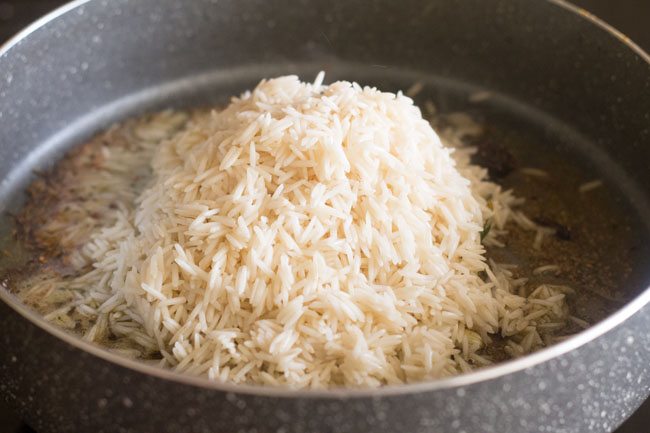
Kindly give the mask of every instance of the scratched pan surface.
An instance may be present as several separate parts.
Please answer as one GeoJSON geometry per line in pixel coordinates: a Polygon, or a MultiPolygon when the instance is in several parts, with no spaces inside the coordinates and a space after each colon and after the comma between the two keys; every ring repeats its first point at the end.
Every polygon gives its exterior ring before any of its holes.
{"type": "MultiPolygon", "coordinates": [[[[571,300],[576,315],[598,324],[571,339],[535,355],[453,379],[371,391],[300,392],[213,384],[125,361],[55,330],[21,307],[8,291],[0,290],[0,390],[38,431],[394,432],[459,431],[509,432],[536,431],[611,432],[650,392],[650,338],[645,330],[650,324],[649,298],[650,192],[650,68],[645,57],[605,29],[558,3],[518,1],[351,2],[163,1],[95,0],[78,4],[40,26],[0,54],[0,200],[3,210],[17,210],[34,169],[47,169],[70,148],[117,120],[162,108],[220,104],[264,77],[295,73],[308,80],[323,68],[329,81],[342,77],[390,90],[406,89],[417,80],[425,85],[415,102],[434,101],[440,113],[469,112],[487,128],[477,142],[484,160],[500,183],[527,198],[529,214],[543,222],[561,227],[563,235],[549,239],[541,252],[530,255],[531,238],[524,234],[514,236],[507,254],[494,252],[528,267],[543,263],[559,263],[579,293],[571,300]],[[579,184],[601,178],[603,187],[585,194],[578,193],[579,184]],[[553,175],[546,179],[527,176],[520,171],[526,167],[542,168],[553,175]],[[477,92],[490,91],[488,99],[472,102],[477,92]],[[506,163],[493,157],[505,154],[506,163]]],[[[16,253],[2,261],[3,268],[19,265],[30,257],[16,253]]],[[[5,220],[2,242],[19,252],[10,239],[11,224],[5,220]]]]}

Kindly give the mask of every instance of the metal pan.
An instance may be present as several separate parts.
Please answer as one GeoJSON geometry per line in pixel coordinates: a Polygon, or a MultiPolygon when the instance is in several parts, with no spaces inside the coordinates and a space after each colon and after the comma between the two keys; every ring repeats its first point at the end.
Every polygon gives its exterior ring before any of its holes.
{"type": "MultiPolygon", "coordinates": [[[[4,46],[0,54],[0,202],[4,212],[19,208],[34,168],[47,169],[69,148],[112,122],[140,112],[170,106],[178,107],[218,103],[255,83],[261,77],[295,72],[306,78],[323,68],[331,79],[347,78],[391,89],[406,88],[417,79],[425,84],[425,96],[434,99],[443,110],[471,110],[484,119],[522,161],[558,169],[557,185],[529,189],[571,207],[586,219],[623,225],[619,243],[599,243],[595,230],[577,229],[616,277],[615,285],[624,302],[614,307],[595,308],[599,297],[586,294],[576,305],[592,315],[594,326],[561,343],[526,357],[449,379],[373,390],[302,391],[211,383],[205,379],[181,375],[116,356],[49,325],[23,305],[6,289],[0,291],[0,390],[34,428],[46,432],[396,432],[610,432],[619,425],[650,393],[650,289],[650,127],[650,58],[625,37],[593,17],[561,1],[493,0],[402,1],[230,0],[89,0],[73,2],[39,21],[4,46]],[[570,180],[583,175],[604,178],[607,188],[601,202],[575,200],[570,180]],[[490,103],[472,107],[467,96],[478,90],[489,90],[494,96],[490,103]]],[[[2,232],[7,236],[11,226],[5,222],[2,232]]]]}

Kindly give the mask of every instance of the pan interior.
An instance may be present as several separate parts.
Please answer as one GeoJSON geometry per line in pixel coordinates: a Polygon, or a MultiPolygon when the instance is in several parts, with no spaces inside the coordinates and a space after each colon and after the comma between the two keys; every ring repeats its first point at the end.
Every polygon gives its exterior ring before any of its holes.
{"type": "MultiPolygon", "coordinates": [[[[577,290],[570,303],[574,315],[593,324],[601,320],[621,307],[646,287],[650,265],[650,207],[643,191],[629,179],[612,158],[571,127],[557,121],[551,116],[523,103],[469,84],[379,65],[331,64],[326,67],[326,82],[340,79],[353,80],[389,91],[406,90],[417,81],[423,83],[423,89],[414,99],[422,108],[428,100],[434,102],[441,119],[453,112],[466,112],[486,127],[484,135],[476,140],[479,146],[485,145],[488,156],[501,152],[510,155],[510,172],[498,180],[506,188],[514,188],[517,195],[526,198],[525,212],[532,218],[562,228],[564,235],[548,239],[541,250],[530,259],[532,236],[514,236],[505,251],[494,251],[494,257],[530,269],[541,264],[558,264],[563,270],[556,283],[567,283],[577,290]],[[593,180],[602,180],[603,186],[585,193],[578,192],[580,185],[593,180]],[[523,173],[530,167],[548,171],[549,177],[535,177],[523,173]]],[[[4,274],[27,266],[35,259],[13,236],[15,226],[9,212],[18,210],[24,200],[22,192],[37,173],[49,170],[67,150],[117,121],[136,115],[167,108],[181,108],[224,105],[229,97],[252,87],[261,78],[295,73],[305,80],[311,80],[320,68],[312,64],[259,66],[234,70],[222,70],[188,78],[145,90],[107,105],[78,120],[34,148],[33,152],[7,175],[0,186],[0,201],[4,216],[0,230],[1,250],[8,252],[0,260],[0,272],[4,274]]]]}

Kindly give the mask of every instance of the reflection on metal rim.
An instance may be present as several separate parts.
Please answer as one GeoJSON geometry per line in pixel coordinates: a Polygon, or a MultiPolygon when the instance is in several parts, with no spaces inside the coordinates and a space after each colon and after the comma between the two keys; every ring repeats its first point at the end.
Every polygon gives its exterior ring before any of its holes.
{"type": "MultiPolygon", "coordinates": [[[[374,397],[426,392],[464,386],[486,381],[530,368],[578,348],[599,337],[622,323],[650,302],[650,287],[622,308],[601,322],[560,343],[521,358],[453,377],[414,384],[394,385],[373,389],[294,390],[287,388],[279,388],[249,385],[238,385],[214,382],[204,378],[178,373],[171,370],[149,365],[138,361],[114,354],[99,346],[85,341],[45,321],[40,315],[23,305],[18,298],[0,287],[0,299],[24,318],[50,334],[81,350],[120,366],[151,376],[187,385],[235,393],[288,398],[351,398],[374,397]]],[[[17,45],[31,34],[63,15],[93,0],[76,0],[57,9],[33,23],[0,47],[0,67],[3,58],[17,45]]],[[[647,53],[619,31],[586,11],[563,0],[545,0],[581,17],[609,33],[634,52],[646,62],[650,64],[650,57],[647,53]]]]}
{"type": "Polygon", "coordinates": [[[92,0],[75,0],[61,6],[53,11],[36,20],[4,43],[0,45],[0,59],[13,47],[26,38],[32,33],[59,17],[80,6],[91,1],[92,0]]]}

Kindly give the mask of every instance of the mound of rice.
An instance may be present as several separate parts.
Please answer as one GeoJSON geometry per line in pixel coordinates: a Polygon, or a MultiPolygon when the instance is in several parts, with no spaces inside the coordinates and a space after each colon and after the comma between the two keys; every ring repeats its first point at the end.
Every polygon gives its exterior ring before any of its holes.
{"type": "Polygon", "coordinates": [[[469,163],[470,150],[445,146],[410,98],[343,81],[324,86],[322,74],[310,85],[291,75],[261,82],[254,90],[232,100],[227,109],[192,118],[182,130],[158,144],[180,120],[169,113],[138,132],[153,157],[140,164],[151,169],[149,184],[137,194],[127,193],[123,204],[103,207],[114,216],[110,223],[95,230],[73,259],[81,274],[69,279],[58,278],[56,287],[66,293],[47,317],[73,328],[84,317],[86,338],[93,341],[118,340],[120,349],[138,357],[159,357],[161,365],[223,381],[308,387],[373,386],[411,382],[453,375],[491,362],[488,349],[494,333],[506,338],[506,351],[515,356],[543,346],[545,331],[561,327],[567,316],[563,287],[544,285],[525,295],[526,279],[516,277],[511,268],[487,262],[484,244],[499,245],[509,219],[527,225],[526,216],[510,208],[521,202],[486,178],[486,171],[469,163]]]}

